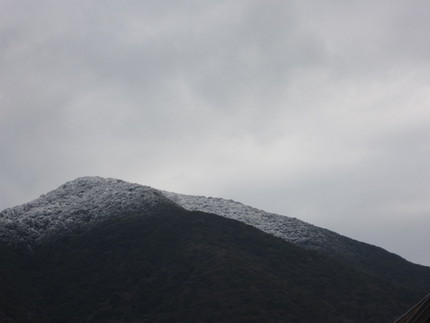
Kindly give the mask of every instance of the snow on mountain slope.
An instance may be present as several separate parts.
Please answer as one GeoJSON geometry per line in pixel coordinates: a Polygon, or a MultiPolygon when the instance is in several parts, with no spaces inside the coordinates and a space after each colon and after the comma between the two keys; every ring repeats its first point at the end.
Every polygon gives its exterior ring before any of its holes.
{"type": "Polygon", "coordinates": [[[77,224],[97,221],[115,213],[137,209],[149,213],[160,204],[174,204],[158,191],[152,188],[115,179],[108,179],[97,177],[83,177],[69,182],[31,202],[4,210],[0,214],[0,240],[16,243],[33,241],[50,233],[65,229],[77,224]]]}
{"type": "Polygon", "coordinates": [[[320,228],[297,219],[270,213],[230,200],[209,197],[185,195],[157,190],[150,187],[126,182],[121,180],[96,177],[83,177],[69,182],[31,202],[5,210],[0,213],[0,240],[12,243],[30,243],[53,232],[71,228],[76,225],[98,221],[112,214],[119,214],[124,211],[138,210],[149,215],[158,205],[165,204],[179,206],[192,211],[199,211],[216,214],[224,217],[240,221],[300,246],[310,249],[322,250],[331,254],[348,255],[349,257],[354,254],[358,242],[325,229],[320,228]]]}
{"type": "Polygon", "coordinates": [[[116,215],[124,215],[129,211],[148,216],[154,215],[162,207],[179,207],[192,211],[201,211],[240,221],[297,245],[309,249],[317,250],[346,262],[379,278],[419,289],[428,290],[430,283],[430,268],[412,264],[397,255],[392,254],[381,248],[351,239],[333,232],[290,217],[273,214],[230,200],[208,197],[184,195],[156,190],[152,188],[115,179],[107,179],[96,177],[83,177],[67,183],[31,202],[5,210],[0,213],[0,241],[23,246],[32,251],[34,242],[40,241],[51,234],[65,230],[69,231],[116,215]]]}
{"type": "Polygon", "coordinates": [[[270,213],[230,200],[199,196],[190,196],[167,192],[162,193],[179,205],[189,210],[210,213],[241,221],[272,235],[276,236],[301,247],[308,249],[316,250],[350,264],[372,275],[391,282],[428,291],[430,284],[430,268],[413,264],[398,256],[378,247],[346,237],[326,229],[318,227],[297,219],[270,213]]]}
{"type": "Polygon", "coordinates": [[[294,218],[270,213],[248,206],[236,201],[209,197],[184,195],[171,192],[162,191],[168,198],[184,208],[191,211],[198,211],[216,214],[228,218],[240,221],[255,227],[265,232],[281,238],[292,243],[311,249],[328,251],[336,253],[343,253],[343,245],[336,243],[341,239],[349,239],[329,230],[324,229],[294,218]]]}

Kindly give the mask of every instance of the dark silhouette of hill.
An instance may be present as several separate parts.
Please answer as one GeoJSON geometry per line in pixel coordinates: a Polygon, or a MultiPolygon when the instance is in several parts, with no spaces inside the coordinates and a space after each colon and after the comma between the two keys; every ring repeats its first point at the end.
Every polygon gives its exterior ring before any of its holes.
{"type": "Polygon", "coordinates": [[[205,213],[186,211],[178,207],[169,206],[160,209],[152,216],[143,216],[137,211],[121,216],[112,217],[79,230],[49,237],[36,246],[32,255],[21,254],[6,247],[1,250],[9,267],[2,267],[1,294],[1,310],[4,320],[42,322],[389,322],[399,316],[422,296],[420,292],[393,285],[317,252],[306,250],[240,222],[205,213]],[[13,300],[3,293],[5,286],[15,292],[13,300]]]}

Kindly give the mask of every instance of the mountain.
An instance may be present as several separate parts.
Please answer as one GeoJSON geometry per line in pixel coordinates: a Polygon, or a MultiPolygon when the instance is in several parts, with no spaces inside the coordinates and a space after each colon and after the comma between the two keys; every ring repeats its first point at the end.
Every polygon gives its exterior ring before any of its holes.
{"type": "Polygon", "coordinates": [[[190,322],[194,321],[271,322],[388,322],[398,317],[427,293],[425,281],[430,275],[430,268],[412,264],[379,248],[355,241],[298,220],[268,213],[228,200],[180,195],[118,180],[86,177],[69,182],[31,202],[0,212],[0,320],[14,322],[190,322]],[[408,277],[409,282],[397,281],[396,276],[420,271],[420,275],[408,277]],[[367,251],[374,262],[367,264],[362,260],[367,251]],[[354,247],[360,261],[353,258],[354,247]]]}

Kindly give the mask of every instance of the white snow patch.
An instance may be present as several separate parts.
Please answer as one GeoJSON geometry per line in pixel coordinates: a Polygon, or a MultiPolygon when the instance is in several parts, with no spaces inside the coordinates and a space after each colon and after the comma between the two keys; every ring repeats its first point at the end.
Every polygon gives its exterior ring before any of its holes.
{"type": "Polygon", "coordinates": [[[184,208],[191,211],[199,211],[216,214],[224,217],[240,221],[255,227],[265,232],[284,239],[292,243],[314,249],[320,249],[319,246],[327,243],[330,238],[337,234],[332,232],[315,226],[295,218],[270,213],[230,200],[219,198],[184,195],[170,192],[162,191],[164,195],[184,208]]]}

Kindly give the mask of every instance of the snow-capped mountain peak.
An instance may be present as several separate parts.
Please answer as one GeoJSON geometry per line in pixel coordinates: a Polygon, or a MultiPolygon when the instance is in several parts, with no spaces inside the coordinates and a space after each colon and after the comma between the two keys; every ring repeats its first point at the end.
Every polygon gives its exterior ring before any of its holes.
{"type": "Polygon", "coordinates": [[[305,248],[320,250],[331,254],[346,255],[350,256],[355,254],[358,242],[333,232],[310,224],[295,218],[270,213],[230,200],[200,196],[194,196],[162,191],[146,186],[126,182],[118,179],[95,177],[82,177],[69,182],[31,202],[5,210],[0,213],[0,240],[12,243],[24,243],[29,244],[49,234],[68,229],[88,223],[93,223],[124,212],[137,210],[141,215],[152,215],[158,206],[167,205],[183,208],[192,211],[200,211],[214,214],[246,223],[268,233],[305,248]]]}
{"type": "Polygon", "coordinates": [[[138,210],[142,214],[151,215],[156,208],[161,205],[175,205],[191,211],[199,211],[216,214],[224,217],[240,221],[273,235],[298,245],[313,249],[323,249],[338,253],[340,244],[334,243],[340,236],[330,231],[315,226],[295,218],[270,213],[230,200],[219,198],[186,195],[158,190],[150,187],[111,178],[91,177],[81,177],[71,181],[67,182],[56,189],[39,197],[35,200],[0,212],[0,240],[17,243],[23,242],[30,243],[56,231],[66,230],[78,225],[100,221],[110,216],[128,211],[138,210]]]}
{"type": "Polygon", "coordinates": [[[1,240],[13,240],[17,242],[37,240],[49,233],[58,231],[79,224],[98,221],[110,215],[126,211],[138,210],[150,214],[152,210],[161,204],[171,204],[173,203],[158,191],[150,187],[110,178],[92,177],[82,177],[66,183],[33,201],[0,212],[0,236],[1,240]]]}

